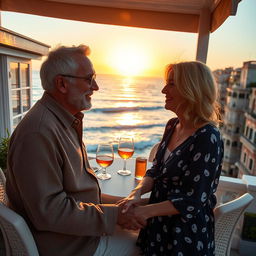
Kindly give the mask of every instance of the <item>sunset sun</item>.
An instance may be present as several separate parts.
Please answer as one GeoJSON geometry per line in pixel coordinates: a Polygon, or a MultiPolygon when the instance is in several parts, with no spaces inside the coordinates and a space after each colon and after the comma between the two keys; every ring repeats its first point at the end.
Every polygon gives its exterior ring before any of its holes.
{"type": "Polygon", "coordinates": [[[148,62],[146,53],[144,52],[142,48],[140,49],[139,47],[128,45],[120,45],[119,47],[115,49],[113,54],[111,58],[111,66],[121,74],[124,75],[129,76],[133,76],[141,74],[147,67],[148,62]]]}

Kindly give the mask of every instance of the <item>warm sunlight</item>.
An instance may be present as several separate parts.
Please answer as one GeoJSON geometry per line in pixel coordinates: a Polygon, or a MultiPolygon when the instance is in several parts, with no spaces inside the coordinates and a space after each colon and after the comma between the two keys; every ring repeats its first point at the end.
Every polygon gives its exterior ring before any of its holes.
{"type": "Polygon", "coordinates": [[[140,74],[147,68],[148,60],[147,54],[144,51],[142,47],[134,45],[124,44],[122,43],[114,49],[114,52],[111,58],[112,61],[111,61],[110,65],[114,67],[120,74],[128,76],[135,76],[140,74]]]}
{"type": "Polygon", "coordinates": [[[139,119],[139,115],[138,114],[130,113],[121,113],[119,117],[117,121],[116,121],[119,125],[132,126],[137,125],[143,122],[139,119]]]}

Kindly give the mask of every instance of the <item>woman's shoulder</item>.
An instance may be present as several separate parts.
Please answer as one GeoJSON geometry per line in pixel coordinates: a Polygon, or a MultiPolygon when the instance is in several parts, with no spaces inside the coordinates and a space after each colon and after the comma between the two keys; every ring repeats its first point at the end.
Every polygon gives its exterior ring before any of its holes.
{"type": "Polygon", "coordinates": [[[193,136],[198,139],[201,140],[209,141],[209,140],[213,143],[218,142],[216,143],[220,143],[222,141],[222,137],[220,132],[218,128],[214,125],[210,123],[208,123],[201,127],[195,132],[193,136]]]}

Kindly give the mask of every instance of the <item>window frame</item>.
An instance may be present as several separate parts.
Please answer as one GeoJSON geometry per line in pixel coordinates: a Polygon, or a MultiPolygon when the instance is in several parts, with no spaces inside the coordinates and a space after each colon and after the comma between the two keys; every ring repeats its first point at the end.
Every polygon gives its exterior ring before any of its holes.
{"type": "Polygon", "coordinates": [[[9,108],[10,118],[9,123],[10,131],[12,132],[20,121],[22,119],[32,106],[32,73],[31,60],[24,59],[22,58],[9,57],[7,58],[8,78],[8,84],[9,104],[9,108]],[[11,63],[18,63],[18,88],[12,88],[11,79],[11,63]],[[19,92],[20,100],[21,104],[20,105],[20,113],[14,116],[13,109],[12,94],[15,90],[19,92]],[[21,65],[24,64],[28,66],[27,74],[27,85],[25,86],[22,85],[21,76],[22,78],[21,69],[21,65]],[[23,110],[23,98],[24,96],[22,92],[26,90],[29,90],[29,102],[28,100],[29,105],[27,110],[23,110]],[[15,119],[18,119],[16,126],[14,123],[15,119]]]}

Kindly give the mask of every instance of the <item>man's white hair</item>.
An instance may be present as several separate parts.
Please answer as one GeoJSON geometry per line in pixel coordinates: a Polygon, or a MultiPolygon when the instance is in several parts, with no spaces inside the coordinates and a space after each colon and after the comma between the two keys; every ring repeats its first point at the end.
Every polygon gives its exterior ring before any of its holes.
{"type": "Polygon", "coordinates": [[[61,46],[57,48],[56,48],[50,52],[47,58],[42,64],[40,71],[40,75],[42,86],[45,91],[50,91],[54,90],[54,80],[57,75],[62,74],[72,75],[77,70],[78,66],[78,64],[75,57],[78,55],[88,56],[90,53],[90,49],[88,46],[84,45],[80,45],[78,46],[69,47],[61,46]]]}

